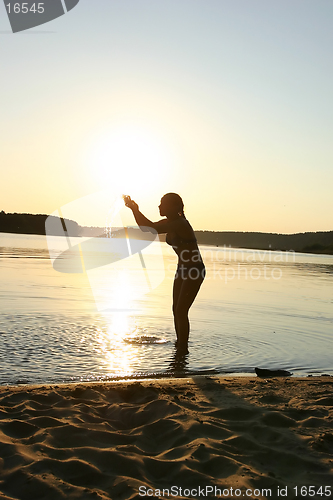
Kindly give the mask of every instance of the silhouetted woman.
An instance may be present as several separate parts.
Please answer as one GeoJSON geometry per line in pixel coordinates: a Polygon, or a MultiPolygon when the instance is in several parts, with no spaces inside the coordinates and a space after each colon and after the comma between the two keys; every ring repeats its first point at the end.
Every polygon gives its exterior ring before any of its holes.
{"type": "Polygon", "coordinates": [[[138,225],[143,229],[146,227],[152,228],[159,233],[167,233],[166,238],[166,242],[171,245],[178,256],[178,265],[174,280],[173,291],[173,311],[175,328],[177,339],[176,345],[179,352],[183,353],[187,353],[188,341],[190,328],[188,314],[191,306],[200,288],[205,276],[205,268],[197,243],[193,229],[184,214],[184,207],[182,199],[178,194],[172,193],[168,193],[162,197],[159,207],[160,215],[167,217],[157,222],[153,222],[148,219],[140,212],[137,204],[128,196],[123,197],[126,206],[132,210],[135,219],[138,225]]]}

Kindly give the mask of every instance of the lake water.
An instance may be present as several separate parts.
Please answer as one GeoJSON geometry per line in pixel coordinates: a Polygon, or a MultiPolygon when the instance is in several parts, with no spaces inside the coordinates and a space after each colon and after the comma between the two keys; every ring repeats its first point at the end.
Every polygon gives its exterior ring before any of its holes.
{"type": "Polygon", "coordinates": [[[206,265],[207,277],[190,312],[191,328],[188,357],[178,359],[175,355],[175,338],[171,309],[172,282],[176,266],[176,257],[171,248],[164,243],[155,243],[146,248],[144,256],[146,269],[142,267],[142,257],[138,254],[110,265],[79,274],[58,272],[52,267],[46,237],[0,233],[0,384],[35,383],[51,383],[104,380],[122,377],[157,376],[202,373],[254,373],[254,367],[288,370],[299,376],[328,373],[333,374],[333,256],[328,256],[209,247],[200,247],[206,265]],[[150,289],[143,289],[141,278],[149,276],[150,289]]]}

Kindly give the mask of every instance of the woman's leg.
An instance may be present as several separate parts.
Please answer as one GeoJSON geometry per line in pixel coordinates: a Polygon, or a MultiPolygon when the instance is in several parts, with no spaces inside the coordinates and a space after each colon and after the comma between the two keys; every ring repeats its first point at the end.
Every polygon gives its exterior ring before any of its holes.
{"type": "Polygon", "coordinates": [[[175,326],[177,337],[177,347],[183,350],[187,350],[187,347],[190,329],[188,314],[190,308],[199,290],[204,278],[201,274],[195,279],[188,277],[185,280],[180,277],[175,278],[174,287],[174,302],[173,306],[175,326]]]}
{"type": "Polygon", "coordinates": [[[179,331],[177,323],[176,311],[177,305],[181,290],[183,282],[184,281],[180,273],[176,273],[176,275],[174,279],[173,290],[173,305],[172,307],[174,319],[174,323],[177,340],[177,343],[179,340],[179,331]]]}

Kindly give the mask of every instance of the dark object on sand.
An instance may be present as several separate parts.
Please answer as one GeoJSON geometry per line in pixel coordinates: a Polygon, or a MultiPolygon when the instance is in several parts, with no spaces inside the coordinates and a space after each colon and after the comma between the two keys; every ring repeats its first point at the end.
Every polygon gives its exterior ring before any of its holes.
{"type": "Polygon", "coordinates": [[[269,377],[285,377],[290,376],[293,374],[291,372],[284,370],[273,370],[257,368],[256,366],[255,371],[258,377],[266,378],[269,377]]]}

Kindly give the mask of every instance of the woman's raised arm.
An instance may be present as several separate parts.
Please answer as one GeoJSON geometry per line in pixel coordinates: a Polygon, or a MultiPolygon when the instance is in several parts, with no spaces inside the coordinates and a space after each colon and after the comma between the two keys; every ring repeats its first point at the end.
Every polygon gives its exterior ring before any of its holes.
{"type": "Polygon", "coordinates": [[[124,202],[125,202],[125,206],[131,209],[134,217],[141,230],[145,232],[149,231],[149,227],[153,229],[158,233],[166,233],[174,230],[174,223],[167,220],[168,219],[163,219],[157,222],[153,222],[144,216],[139,210],[137,203],[132,200],[129,196],[123,196],[124,202]]]}

